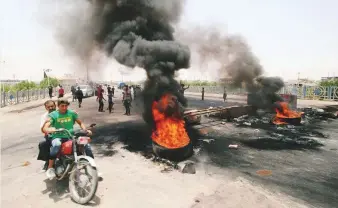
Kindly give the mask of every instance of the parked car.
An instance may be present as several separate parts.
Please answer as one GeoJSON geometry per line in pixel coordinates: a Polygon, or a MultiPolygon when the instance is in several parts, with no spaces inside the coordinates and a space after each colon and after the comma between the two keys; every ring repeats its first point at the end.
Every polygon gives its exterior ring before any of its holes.
{"type": "Polygon", "coordinates": [[[91,86],[87,85],[79,85],[79,86],[83,93],[84,97],[87,97],[94,96],[94,90],[91,86]]]}
{"type": "Polygon", "coordinates": [[[127,83],[121,82],[118,84],[118,89],[123,89],[123,88],[126,84],[127,83]]]}

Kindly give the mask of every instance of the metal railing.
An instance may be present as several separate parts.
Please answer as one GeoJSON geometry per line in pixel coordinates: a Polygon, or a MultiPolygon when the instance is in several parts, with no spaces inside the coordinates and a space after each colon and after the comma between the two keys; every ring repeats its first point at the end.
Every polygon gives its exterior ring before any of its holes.
{"type": "MultiPolygon", "coordinates": [[[[200,93],[202,92],[202,88],[204,88],[204,92],[206,93],[219,94],[223,94],[224,90],[224,87],[220,86],[191,86],[185,91],[188,92],[196,92],[194,93],[200,92],[200,93]]],[[[243,89],[240,88],[236,89],[227,89],[227,94],[244,94],[247,92],[243,89]]]]}
{"type": "MultiPolygon", "coordinates": [[[[48,89],[33,89],[31,90],[18,91],[2,92],[1,95],[0,102],[0,106],[1,108],[6,106],[13,105],[21,103],[28,102],[36,100],[48,98],[49,96],[48,89]]],[[[53,97],[54,97],[58,96],[58,92],[55,88],[55,90],[53,90],[53,97]]],[[[69,93],[71,88],[65,87],[64,88],[65,93],[69,93]]]]}
{"type": "MultiPolygon", "coordinates": [[[[338,100],[338,87],[336,86],[322,87],[324,86],[303,86],[299,87],[291,86],[285,86],[285,87],[281,89],[279,93],[282,94],[290,94],[297,95],[298,99],[324,100],[338,100]]],[[[219,94],[223,94],[224,90],[224,87],[220,86],[191,86],[185,91],[188,92],[202,92],[202,88],[204,88],[204,92],[207,93],[219,94]]],[[[231,94],[244,95],[247,93],[244,89],[227,89],[227,94],[231,94]]]]}
{"type": "Polygon", "coordinates": [[[338,87],[336,86],[322,87],[324,86],[306,86],[298,87],[290,86],[286,86],[279,92],[282,94],[292,94],[297,95],[298,99],[302,99],[319,100],[334,100],[334,101],[338,100],[338,87]]]}

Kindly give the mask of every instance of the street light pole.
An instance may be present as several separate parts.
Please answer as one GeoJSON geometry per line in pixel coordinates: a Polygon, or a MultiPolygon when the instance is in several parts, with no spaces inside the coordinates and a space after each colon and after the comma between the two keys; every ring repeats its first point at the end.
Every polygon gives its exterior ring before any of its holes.
{"type": "MultiPolygon", "coordinates": [[[[0,81],[0,108],[3,102],[4,94],[3,94],[5,89],[4,88],[3,83],[1,78],[0,81]]],[[[5,70],[4,71],[5,67],[5,61],[3,60],[1,60],[0,65],[0,74],[2,74],[5,70]]],[[[2,56],[1,59],[3,58],[2,56]]]]}
{"type": "Polygon", "coordinates": [[[87,85],[89,82],[89,71],[87,63],[86,65],[86,79],[87,85]]]}
{"type": "Polygon", "coordinates": [[[44,69],[43,71],[46,73],[47,77],[48,88],[50,86],[49,75],[48,77],[47,72],[53,71],[50,69],[44,69]]]}

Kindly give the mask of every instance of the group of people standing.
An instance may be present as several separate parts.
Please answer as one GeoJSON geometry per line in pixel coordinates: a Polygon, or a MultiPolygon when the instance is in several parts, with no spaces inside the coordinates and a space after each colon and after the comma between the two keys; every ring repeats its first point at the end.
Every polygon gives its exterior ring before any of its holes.
{"type": "MultiPolygon", "coordinates": [[[[64,97],[64,94],[65,92],[62,86],[59,84],[57,87],[58,94],[58,98],[60,98],[64,97]]],[[[50,99],[53,97],[53,89],[54,89],[52,85],[51,84],[48,88],[48,92],[50,99]]]]}
{"type": "MultiPolygon", "coordinates": [[[[125,106],[125,111],[124,115],[131,115],[131,108],[134,94],[134,90],[132,86],[125,85],[123,88],[122,95],[122,101],[124,108],[125,106]]],[[[100,112],[104,112],[104,101],[106,101],[106,99],[104,97],[104,90],[102,87],[102,85],[101,85],[97,87],[97,100],[99,103],[99,107],[98,111],[100,112]]],[[[115,88],[113,87],[108,86],[107,88],[108,94],[107,92],[108,102],[108,106],[107,111],[108,109],[110,114],[111,113],[113,109],[113,105],[114,105],[113,99],[115,91],[115,88]]]]}
{"type": "MultiPolygon", "coordinates": [[[[107,100],[104,97],[104,88],[103,90],[102,85],[99,85],[97,88],[97,99],[96,99],[99,103],[99,107],[98,111],[100,112],[104,112],[104,102],[102,102],[107,100]]],[[[107,88],[108,96],[107,94],[108,100],[108,106],[107,110],[109,110],[109,113],[112,113],[114,103],[113,100],[114,94],[115,92],[115,88],[113,87],[108,86],[107,88]]]]}
{"type": "MultiPolygon", "coordinates": [[[[107,87],[107,99],[109,100],[106,100],[104,96],[105,94],[105,90],[104,90],[102,85],[98,85],[96,89],[96,94],[97,96],[96,101],[99,103],[98,112],[104,112],[104,101],[109,101],[108,102],[108,106],[107,109],[111,114],[113,109],[114,104],[113,99],[113,98],[115,94],[115,89],[113,85],[112,88],[109,84],[107,87]]],[[[135,95],[136,91],[133,86],[124,85],[122,93],[122,102],[125,109],[125,111],[124,115],[131,115],[131,110],[133,98],[135,95]]],[[[71,89],[72,94],[73,98],[73,102],[78,101],[79,108],[81,108],[84,95],[80,87],[72,86],[71,89]]]]}

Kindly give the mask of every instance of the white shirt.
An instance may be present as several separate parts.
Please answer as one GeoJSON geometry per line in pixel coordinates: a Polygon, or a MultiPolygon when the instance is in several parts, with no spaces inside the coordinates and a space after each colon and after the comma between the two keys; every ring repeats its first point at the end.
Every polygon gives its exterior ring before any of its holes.
{"type": "Polygon", "coordinates": [[[132,88],[131,87],[130,91],[132,98],[134,94],[134,89],[132,88]]]}
{"type": "Polygon", "coordinates": [[[49,117],[48,118],[49,112],[45,112],[47,113],[44,113],[41,117],[40,130],[42,128],[46,121],[49,117]]]}

